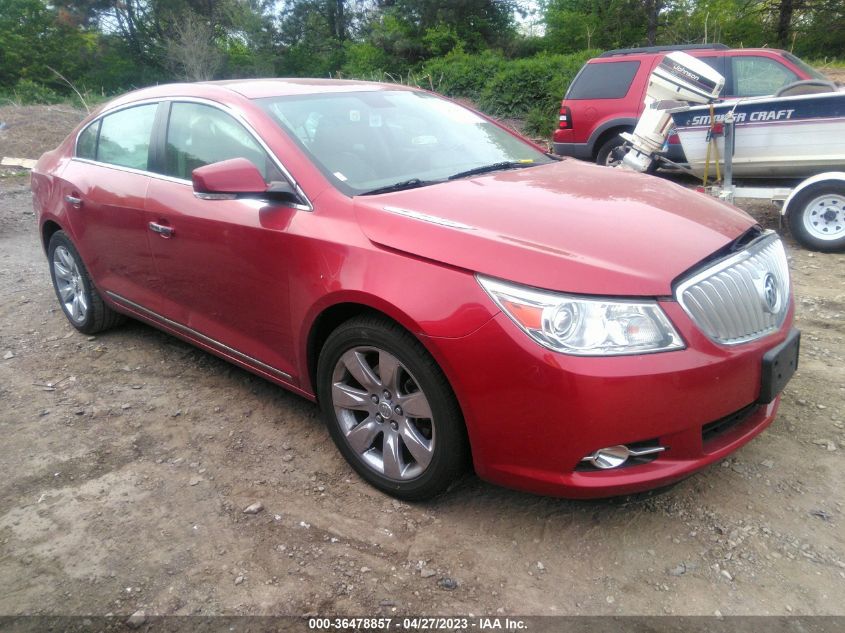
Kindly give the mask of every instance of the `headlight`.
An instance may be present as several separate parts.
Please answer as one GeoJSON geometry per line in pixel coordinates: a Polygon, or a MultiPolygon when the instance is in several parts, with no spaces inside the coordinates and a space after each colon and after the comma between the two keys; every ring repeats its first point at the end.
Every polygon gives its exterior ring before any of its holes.
{"type": "Polygon", "coordinates": [[[537,342],[552,350],[573,355],[596,356],[650,353],[682,349],[686,346],[656,301],[622,301],[614,299],[592,298],[555,293],[509,283],[478,275],[477,279],[496,304],[524,331],[537,342]]]}

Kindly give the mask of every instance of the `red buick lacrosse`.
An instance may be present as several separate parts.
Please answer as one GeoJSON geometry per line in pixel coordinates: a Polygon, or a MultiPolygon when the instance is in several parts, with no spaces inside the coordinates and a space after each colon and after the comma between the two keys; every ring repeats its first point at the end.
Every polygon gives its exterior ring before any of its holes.
{"type": "Polygon", "coordinates": [[[90,116],[55,150],[42,155],[32,175],[35,210],[58,301],[71,324],[86,335],[115,326],[127,316],[149,323],[318,403],[331,436],[350,465],[373,486],[402,499],[424,499],[445,490],[471,461],[478,475],[494,483],[549,495],[591,497],[625,494],[674,482],[738,449],[774,420],[781,390],[796,369],[799,346],[785,250],[778,237],[737,209],[661,179],[550,156],[533,144],[474,111],[425,91],[402,86],[350,81],[279,79],[157,86],[121,96],[90,116]]]}

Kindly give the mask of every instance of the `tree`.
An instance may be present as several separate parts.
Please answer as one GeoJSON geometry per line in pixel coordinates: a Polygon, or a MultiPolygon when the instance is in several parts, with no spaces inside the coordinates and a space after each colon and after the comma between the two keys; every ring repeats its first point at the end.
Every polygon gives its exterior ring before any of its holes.
{"type": "Polygon", "coordinates": [[[649,28],[653,28],[653,37],[657,38],[657,20],[662,0],[557,0],[549,0],[545,10],[547,47],[554,52],[572,52],[591,47],[607,49],[641,45],[646,44],[651,38],[649,28]],[[653,17],[653,27],[649,25],[649,15],[653,17]]]}
{"type": "Polygon", "coordinates": [[[652,46],[656,45],[657,37],[658,25],[660,17],[660,13],[663,7],[663,0],[645,0],[644,5],[646,16],[647,26],[646,35],[647,45],[652,46]]]}
{"type": "Polygon", "coordinates": [[[206,81],[212,79],[223,64],[223,54],[215,39],[214,27],[207,20],[202,18],[192,11],[187,10],[178,20],[174,21],[170,35],[166,37],[165,42],[168,63],[173,70],[184,79],[190,81],[206,81]]]}
{"type": "Polygon", "coordinates": [[[62,92],[67,88],[49,68],[53,68],[68,77],[77,78],[86,71],[86,52],[90,50],[93,41],[73,25],[60,20],[58,10],[39,0],[0,0],[0,86],[13,86],[22,79],[53,86],[62,92]]]}

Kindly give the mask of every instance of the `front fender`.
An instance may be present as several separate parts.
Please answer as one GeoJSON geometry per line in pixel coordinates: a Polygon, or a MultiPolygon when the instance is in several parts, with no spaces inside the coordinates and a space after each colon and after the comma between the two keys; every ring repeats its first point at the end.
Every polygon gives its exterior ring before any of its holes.
{"type": "MultiPolygon", "coordinates": [[[[436,354],[424,341],[428,338],[460,338],[478,330],[499,311],[477,282],[473,273],[389,250],[369,251],[359,256],[349,253],[351,261],[344,267],[344,287],[333,286],[332,282],[321,285],[312,277],[307,301],[299,302],[296,297],[306,298],[295,288],[292,294],[292,322],[300,328],[295,340],[299,341],[298,366],[303,385],[306,389],[314,353],[312,336],[321,316],[331,310],[343,307],[354,313],[363,308],[380,313],[395,321],[418,338],[440,362],[436,354]]],[[[323,279],[328,281],[329,277],[324,274],[323,279]]]]}

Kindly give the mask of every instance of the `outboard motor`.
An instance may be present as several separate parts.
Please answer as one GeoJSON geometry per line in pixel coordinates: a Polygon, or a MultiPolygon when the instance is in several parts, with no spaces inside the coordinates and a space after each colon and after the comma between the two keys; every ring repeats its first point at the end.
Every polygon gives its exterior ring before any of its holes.
{"type": "Polygon", "coordinates": [[[668,110],[685,106],[689,103],[704,104],[716,101],[724,85],[725,78],[706,63],[685,53],[676,51],[669,53],[651,73],[644,101],[645,108],[633,132],[620,134],[630,145],[630,149],[625,155],[620,166],[642,172],[646,172],[653,162],[653,153],[661,150],[671,128],[671,117],[668,110]]]}

